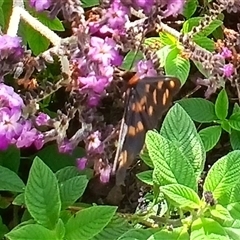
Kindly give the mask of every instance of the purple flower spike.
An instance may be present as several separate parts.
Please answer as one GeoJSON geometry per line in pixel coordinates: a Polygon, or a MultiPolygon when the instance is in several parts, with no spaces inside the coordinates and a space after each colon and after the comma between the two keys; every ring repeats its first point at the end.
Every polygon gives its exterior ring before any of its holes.
{"type": "Polygon", "coordinates": [[[44,113],[40,113],[37,117],[35,121],[36,121],[37,126],[46,125],[47,125],[48,121],[49,119],[50,121],[50,117],[46,114],[44,113]]]}
{"type": "Polygon", "coordinates": [[[232,52],[229,48],[225,47],[223,47],[221,52],[220,55],[224,57],[226,59],[227,58],[231,58],[232,56],[232,52]]]}

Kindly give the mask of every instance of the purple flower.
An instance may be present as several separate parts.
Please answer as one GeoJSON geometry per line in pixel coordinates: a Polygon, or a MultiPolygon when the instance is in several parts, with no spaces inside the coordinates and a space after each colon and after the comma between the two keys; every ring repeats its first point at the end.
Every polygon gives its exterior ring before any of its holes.
{"type": "Polygon", "coordinates": [[[88,106],[90,107],[94,107],[98,105],[100,101],[100,96],[95,94],[93,95],[88,96],[88,106]]]}
{"type": "Polygon", "coordinates": [[[79,170],[84,170],[86,167],[87,162],[87,158],[85,157],[81,157],[83,158],[78,158],[76,159],[77,167],[79,170]]]}
{"type": "Polygon", "coordinates": [[[49,119],[50,121],[50,118],[47,114],[43,113],[39,113],[39,114],[36,119],[35,122],[36,120],[36,125],[39,126],[43,125],[47,125],[48,121],[49,119]]]}
{"type": "Polygon", "coordinates": [[[88,77],[79,77],[78,81],[82,84],[83,84],[82,90],[86,89],[94,91],[96,93],[102,93],[108,83],[108,79],[105,77],[98,77],[93,74],[95,73],[90,73],[88,77]]]}
{"type": "Polygon", "coordinates": [[[10,142],[6,137],[5,135],[0,134],[0,150],[6,150],[8,147],[10,143],[10,142]]]}
{"type": "Polygon", "coordinates": [[[18,148],[27,147],[31,146],[33,142],[37,139],[38,132],[34,127],[33,129],[31,121],[27,120],[23,126],[21,135],[20,135],[16,141],[16,145],[18,148]]]}
{"type": "Polygon", "coordinates": [[[137,74],[138,74],[140,78],[143,78],[147,76],[151,77],[152,76],[156,76],[157,74],[156,69],[155,71],[154,66],[151,60],[140,60],[137,65],[136,70],[137,70],[137,74]]]}
{"type": "Polygon", "coordinates": [[[229,77],[232,76],[233,72],[234,74],[234,68],[233,64],[230,63],[225,65],[221,68],[219,69],[222,70],[223,74],[225,77],[229,77]]]}
{"type": "Polygon", "coordinates": [[[62,143],[58,145],[58,149],[60,153],[72,153],[73,149],[72,143],[68,140],[66,138],[62,143]]]}
{"type": "Polygon", "coordinates": [[[104,183],[108,183],[110,179],[111,170],[111,166],[109,165],[105,166],[104,168],[100,169],[100,181],[104,183]]]}
{"type": "Polygon", "coordinates": [[[98,131],[96,131],[90,135],[87,140],[88,142],[86,149],[88,153],[100,153],[100,155],[103,151],[104,150],[103,147],[101,140],[100,141],[101,133],[98,131]]]}
{"type": "Polygon", "coordinates": [[[128,8],[121,3],[121,1],[117,0],[116,0],[109,6],[111,7],[107,10],[106,15],[105,15],[108,20],[108,26],[113,29],[124,29],[125,23],[129,20],[128,18],[129,12],[130,14],[129,8],[128,8]]]}
{"type": "Polygon", "coordinates": [[[140,9],[144,9],[143,10],[145,14],[149,14],[150,13],[153,6],[154,2],[153,0],[134,0],[133,3],[134,8],[138,9],[136,10],[140,9]]]}
{"type": "MultiPolygon", "coordinates": [[[[174,17],[181,13],[182,13],[185,1],[186,0],[167,0],[167,8],[164,12],[163,15],[165,18],[170,16],[174,16],[174,17]]],[[[166,0],[165,1],[166,3],[166,0]]]]}
{"type": "Polygon", "coordinates": [[[220,55],[224,57],[226,59],[227,58],[231,58],[232,56],[232,52],[229,48],[225,47],[224,46],[221,50],[221,51],[220,55]]]}
{"type": "Polygon", "coordinates": [[[11,110],[5,107],[0,109],[0,135],[5,135],[6,139],[10,140],[10,141],[20,134],[22,130],[22,126],[19,122],[20,116],[21,116],[21,112],[18,110],[14,108],[12,109],[11,110]]]}
{"type": "Polygon", "coordinates": [[[121,65],[123,57],[119,55],[119,54],[117,50],[117,46],[113,39],[107,37],[104,41],[102,38],[94,37],[92,37],[90,42],[91,46],[91,47],[88,54],[93,61],[96,61],[103,64],[104,66],[108,66],[110,64],[117,66],[121,65]]]}
{"type": "Polygon", "coordinates": [[[40,12],[41,11],[48,9],[51,5],[52,4],[52,0],[29,0],[29,2],[30,6],[36,9],[36,11],[40,12]]]}
{"type": "Polygon", "coordinates": [[[17,37],[13,37],[8,35],[3,35],[1,36],[0,37],[0,60],[8,58],[11,58],[15,63],[19,61],[19,59],[23,56],[24,50],[21,45],[21,38],[17,37]]]}
{"type": "Polygon", "coordinates": [[[44,144],[44,135],[40,132],[38,132],[38,136],[37,134],[35,141],[34,139],[34,145],[36,148],[38,150],[42,148],[44,144]]]}
{"type": "Polygon", "coordinates": [[[5,107],[16,108],[21,109],[24,105],[22,98],[16,93],[14,91],[13,87],[8,86],[2,83],[0,83],[0,107],[5,107]]]}

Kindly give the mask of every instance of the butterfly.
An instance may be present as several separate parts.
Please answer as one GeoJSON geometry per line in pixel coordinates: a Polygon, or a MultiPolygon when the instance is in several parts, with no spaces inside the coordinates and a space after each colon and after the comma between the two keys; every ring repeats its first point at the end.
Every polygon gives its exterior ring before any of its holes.
{"type": "Polygon", "coordinates": [[[119,133],[118,145],[115,156],[113,168],[113,171],[116,175],[116,186],[124,185],[125,178],[127,169],[133,162],[142,149],[145,141],[145,136],[147,131],[156,128],[159,120],[164,113],[170,106],[172,102],[172,99],[181,87],[181,83],[179,79],[175,77],[165,76],[149,77],[145,77],[140,80],[136,73],[127,83],[127,90],[125,96],[125,108],[119,133]]]}

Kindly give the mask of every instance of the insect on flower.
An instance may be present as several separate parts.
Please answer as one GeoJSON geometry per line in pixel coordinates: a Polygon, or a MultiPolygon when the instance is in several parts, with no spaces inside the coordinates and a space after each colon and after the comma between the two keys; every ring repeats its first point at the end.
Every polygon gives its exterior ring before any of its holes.
{"type": "Polygon", "coordinates": [[[116,185],[120,185],[124,184],[125,177],[127,169],[132,163],[143,147],[145,139],[145,135],[147,131],[156,128],[159,120],[166,110],[170,107],[173,97],[179,90],[181,86],[181,83],[179,79],[175,77],[166,76],[148,77],[141,79],[135,74],[128,82],[128,86],[125,97],[125,108],[120,129],[118,145],[113,166],[113,173],[116,173],[116,185]]]}

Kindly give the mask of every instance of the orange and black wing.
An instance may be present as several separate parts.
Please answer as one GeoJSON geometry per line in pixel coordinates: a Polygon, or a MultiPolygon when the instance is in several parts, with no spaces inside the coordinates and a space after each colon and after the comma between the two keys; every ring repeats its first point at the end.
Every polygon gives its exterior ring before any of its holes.
{"type": "Polygon", "coordinates": [[[170,107],[172,100],[173,96],[179,91],[181,84],[178,78],[162,76],[160,77],[147,77],[140,80],[136,83],[134,87],[128,89],[126,97],[126,105],[123,128],[124,126],[126,131],[124,140],[121,149],[118,160],[118,168],[116,172],[116,184],[119,185],[123,184],[125,177],[127,168],[130,166],[136,157],[140,152],[144,144],[145,139],[145,135],[148,130],[156,128],[159,120],[165,111],[170,107]]]}

